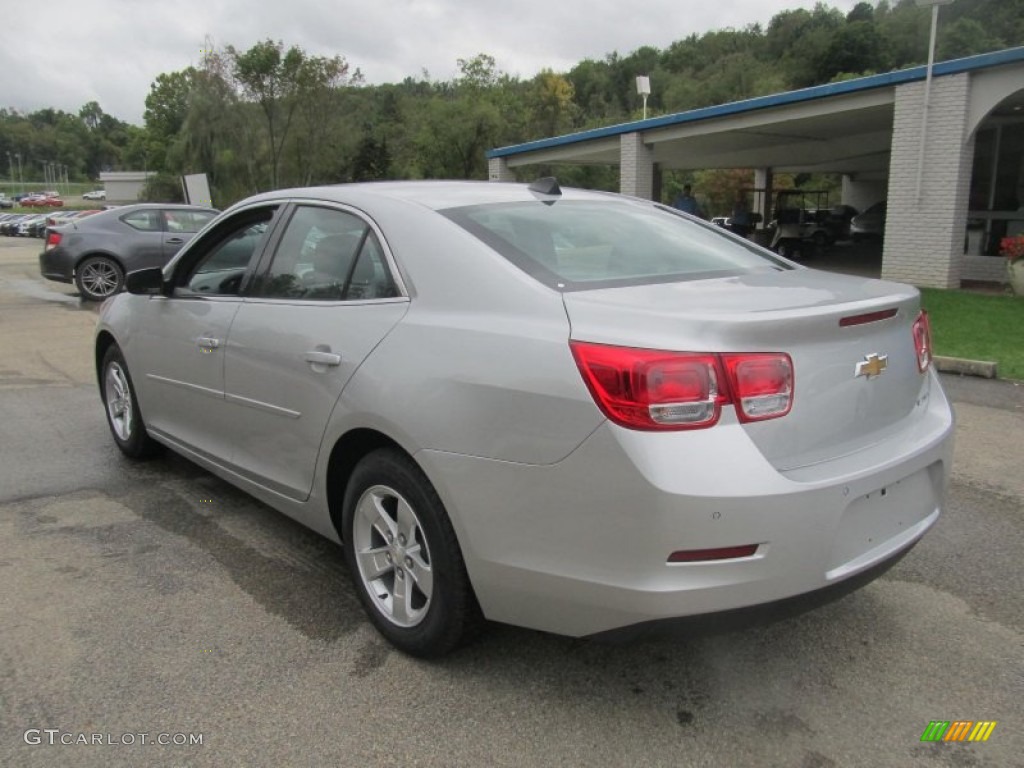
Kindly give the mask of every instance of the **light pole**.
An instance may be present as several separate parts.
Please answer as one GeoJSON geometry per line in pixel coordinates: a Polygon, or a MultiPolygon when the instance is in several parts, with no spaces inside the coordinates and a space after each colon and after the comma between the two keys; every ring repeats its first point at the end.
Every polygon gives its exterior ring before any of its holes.
{"type": "Polygon", "coordinates": [[[917,175],[916,200],[919,207],[922,199],[922,183],[925,147],[927,135],[928,114],[930,105],[930,95],[937,29],[939,6],[951,4],[954,0],[916,0],[917,7],[931,7],[931,23],[927,69],[923,100],[923,107],[921,113],[921,125],[917,175]]]}
{"type": "Polygon", "coordinates": [[[13,186],[15,180],[14,177],[13,160],[12,155],[10,151],[6,151],[9,167],[9,175],[12,186],[13,186]]]}
{"type": "Polygon", "coordinates": [[[19,192],[24,193],[24,186],[22,168],[22,159],[20,153],[15,153],[15,157],[17,160],[18,170],[19,188],[19,192]]]}
{"type": "Polygon", "coordinates": [[[637,76],[636,81],[637,93],[642,96],[643,102],[643,119],[646,120],[647,116],[647,99],[651,92],[649,76],[637,76]]]}

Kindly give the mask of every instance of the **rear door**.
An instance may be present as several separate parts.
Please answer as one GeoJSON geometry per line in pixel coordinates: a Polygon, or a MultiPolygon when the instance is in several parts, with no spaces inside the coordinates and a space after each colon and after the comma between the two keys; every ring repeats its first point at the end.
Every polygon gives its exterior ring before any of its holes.
{"type": "Polygon", "coordinates": [[[162,254],[166,261],[176,254],[195,234],[217,215],[213,211],[193,210],[178,208],[169,208],[162,210],[163,223],[162,254]]]}
{"type": "Polygon", "coordinates": [[[118,218],[127,228],[118,228],[116,236],[117,240],[109,245],[117,252],[124,255],[126,271],[133,271],[139,269],[163,266],[168,260],[164,253],[164,221],[162,211],[157,208],[140,208],[118,218]]]}
{"type": "Polygon", "coordinates": [[[268,265],[257,278],[232,323],[225,363],[225,391],[229,428],[235,442],[237,467],[248,476],[286,496],[300,500],[308,497],[325,428],[346,383],[371,351],[406,312],[408,304],[383,245],[383,239],[371,222],[355,211],[312,205],[294,206],[268,265]]]}

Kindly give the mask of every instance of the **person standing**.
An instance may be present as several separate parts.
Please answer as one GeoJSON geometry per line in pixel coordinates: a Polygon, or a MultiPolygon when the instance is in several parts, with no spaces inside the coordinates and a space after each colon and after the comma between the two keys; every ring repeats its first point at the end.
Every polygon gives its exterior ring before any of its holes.
{"type": "Polygon", "coordinates": [[[745,193],[739,189],[736,193],[730,221],[730,229],[736,234],[744,238],[748,237],[752,228],[752,220],[750,208],[745,193]]]}
{"type": "Polygon", "coordinates": [[[674,208],[695,216],[699,216],[699,206],[697,200],[692,194],[692,188],[690,184],[683,185],[682,191],[675,199],[672,204],[674,208]]]}

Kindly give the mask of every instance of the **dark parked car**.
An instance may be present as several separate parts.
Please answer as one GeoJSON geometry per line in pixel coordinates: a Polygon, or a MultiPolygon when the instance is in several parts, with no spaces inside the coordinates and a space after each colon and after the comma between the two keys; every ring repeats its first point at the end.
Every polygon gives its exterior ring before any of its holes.
{"type": "Polygon", "coordinates": [[[857,209],[852,206],[844,204],[839,204],[831,207],[827,215],[825,223],[831,232],[833,240],[849,240],[851,237],[851,220],[859,213],[857,209]]]}
{"type": "Polygon", "coordinates": [[[168,204],[137,204],[106,211],[47,230],[45,251],[40,256],[40,272],[47,279],[75,284],[83,298],[90,300],[102,300],[121,290],[127,272],[154,266],[161,267],[187,242],[219,212],[215,209],[195,206],[168,204]]]}
{"type": "Polygon", "coordinates": [[[0,234],[7,236],[18,236],[18,228],[22,221],[34,215],[35,214],[14,214],[0,222],[0,234]]]}

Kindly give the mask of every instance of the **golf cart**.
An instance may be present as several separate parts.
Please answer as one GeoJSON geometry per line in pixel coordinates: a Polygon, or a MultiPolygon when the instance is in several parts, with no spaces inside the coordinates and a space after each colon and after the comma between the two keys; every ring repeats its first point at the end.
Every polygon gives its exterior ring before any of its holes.
{"type": "Polygon", "coordinates": [[[828,222],[829,215],[828,192],[824,190],[782,190],[777,193],[772,225],[773,233],[769,247],[783,257],[790,258],[819,254],[835,240],[834,233],[828,222]]]}

